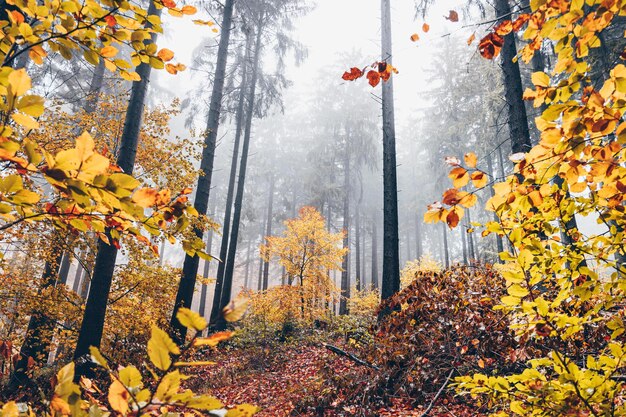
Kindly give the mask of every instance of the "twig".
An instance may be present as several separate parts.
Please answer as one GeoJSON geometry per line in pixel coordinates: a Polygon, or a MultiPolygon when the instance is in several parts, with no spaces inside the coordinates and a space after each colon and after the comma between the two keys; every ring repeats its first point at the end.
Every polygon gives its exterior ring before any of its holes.
{"type": "Polygon", "coordinates": [[[356,356],[341,349],[335,346],[328,344],[324,344],[324,347],[332,352],[337,354],[348,358],[354,362],[360,365],[365,366],[378,371],[380,368],[372,364],[361,359],[356,356]]]}
{"type": "Polygon", "coordinates": [[[439,397],[444,390],[445,388],[448,384],[455,370],[456,369],[452,369],[444,382],[427,408],[424,412],[420,417],[426,417],[432,409],[434,406],[439,397]]]}

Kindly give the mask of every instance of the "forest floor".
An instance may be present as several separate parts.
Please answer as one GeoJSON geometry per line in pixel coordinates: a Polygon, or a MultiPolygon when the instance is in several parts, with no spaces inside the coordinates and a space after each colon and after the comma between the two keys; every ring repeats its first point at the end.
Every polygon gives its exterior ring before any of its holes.
{"type": "MultiPolygon", "coordinates": [[[[337,375],[355,372],[359,366],[346,358],[338,356],[320,345],[285,345],[278,348],[267,348],[235,349],[220,353],[214,359],[218,364],[205,369],[195,378],[194,387],[198,392],[207,391],[219,398],[228,407],[243,403],[251,403],[263,408],[257,416],[266,417],[306,416],[342,417],[363,415],[358,404],[338,406],[336,401],[324,407],[322,412],[318,402],[318,410],[313,409],[324,393],[324,376],[330,368],[337,375]],[[309,404],[309,407],[301,407],[303,403],[309,404]]],[[[398,398],[390,405],[376,410],[372,415],[384,417],[397,416],[422,416],[427,405],[414,407],[410,398],[398,398]]],[[[476,412],[458,404],[453,404],[444,398],[440,398],[437,405],[428,413],[428,417],[458,416],[477,416],[476,412]]]]}

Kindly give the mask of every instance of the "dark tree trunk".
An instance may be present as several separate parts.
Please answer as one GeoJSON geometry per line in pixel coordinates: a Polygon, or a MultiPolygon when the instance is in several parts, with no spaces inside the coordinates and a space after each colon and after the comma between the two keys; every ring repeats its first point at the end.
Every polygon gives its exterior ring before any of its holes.
{"type": "MultiPolygon", "coordinates": [[[[269,193],[268,200],[268,207],[266,223],[266,227],[265,236],[271,236],[272,232],[273,206],[274,194],[275,182],[275,178],[272,174],[270,181],[269,193]]],[[[263,278],[262,289],[265,290],[268,288],[269,274],[269,262],[264,262],[263,269],[263,278]]]]}
{"type": "Polygon", "coordinates": [[[71,264],[71,255],[69,251],[65,251],[67,252],[63,253],[63,258],[61,262],[61,265],[59,269],[59,283],[63,284],[67,284],[67,281],[71,264]]]}
{"type": "MultiPolygon", "coordinates": [[[[208,285],[203,283],[201,287],[201,290],[199,306],[199,314],[204,317],[206,314],[206,305],[208,289],[208,285]]],[[[208,230],[206,247],[209,254],[212,250],[213,230],[208,230]]],[[[204,261],[203,277],[206,281],[209,277],[210,267],[210,261],[204,261]]],[[[215,210],[212,211],[215,212],[215,210]]]]}
{"type": "MultiPolygon", "coordinates": [[[[467,233],[469,252],[470,262],[474,262],[479,260],[478,259],[477,249],[475,245],[474,237],[473,233],[467,233]]],[[[471,216],[471,210],[467,208],[466,212],[466,216],[468,225],[471,229],[471,221],[472,223],[471,216]]]]}
{"type": "Polygon", "coordinates": [[[249,42],[246,42],[246,51],[245,58],[243,62],[242,75],[236,113],[236,126],[234,144],[230,170],[222,232],[216,281],[214,292],[211,314],[211,319],[215,319],[219,313],[219,301],[222,290],[224,280],[225,262],[228,252],[228,247],[230,243],[231,219],[234,194],[239,154],[240,141],[245,117],[244,114],[244,108],[245,94],[247,86],[247,77],[249,53],[249,42]]]}
{"type": "MultiPolygon", "coordinates": [[[[205,140],[205,146],[202,153],[200,168],[203,174],[198,177],[194,207],[200,215],[205,215],[207,212],[218,132],[225,79],[230,36],[232,27],[233,4],[235,0],[225,0],[221,29],[213,87],[211,97],[205,140]]],[[[184,341],[188,330],[181,325],[176,317],[179,307],[189,308],[191,306],[200,257],[186,255],[183,266],[183,271],[174,306],[171,322],[172,333],[175,341],[180,343],[184,341]]],[[[202,230],[196,230],[198,237],[202,237],[202,230]]]]}
{"type": "MultiPolygon", "coordinates": [[[[492,157],[490,153],[487,153],[486,157],[486,161],[487,165],[488,175],[492,176],[496,175],[494,171],[492,157]]],[[[499,234],[495,234],[496,240],[496,245],[498,254],[504,251],[504,247],[502,238],[499,234]]],[[[495,194],[493,187],[488,187],[490,191],[490,195],[492,198],[495,194]]],[[[496,214],[494,212],[493,217],[494,222],[499,223],[499,220],[496,214]]],[[[499,261],[499,256],[497,258],[499,261]]]]}
{"type": "Polygon", "coordinates": [[[355,215],[355,283],[357,291],[361,291],[362,287],[361,282],[361,244],[360,217],[359,208],[357,204],[355,215]]]}
{"type": "MultiPolygon", "coordinates": [[[[78,338],[74,358],[77,359],[89,353],[89,346],[100,347],[108,299],[113,276],[117,253],[117,248],[112,244],[108,244],[100,240],[98,244],[98,250],[93,271],[90,289],[78,338]]],[[[142,64],[137,67],[137,73],[141,76],[141,81],[133,82],[129,104],[126,113],[125,120],[117,163],[124,173],[131,175],[133,171],[136,157],[139,135],[144,108],[145,99],[150,78],[151,66],[146,64],[142,64]]],[[[147,14],[160,16],[162,10],[156,8],[153,2],[151,2],[147,14]]],[[[78,365],[76,371],[77,376],[88,370],[87,366],[78,365]]],[[[152,42],[156,42],[156,34],[152,34],[152,42]]]]}
{"type": "Polygon", "coordinates": [[[372,289],[379,289],[378,276],[378,230],[376,220],[376,216],[373,216],[371,233],[372,235],[372,242],[371,265],[371,285],[372,289]]]}
{"type": "Polygon", "coordinates": [[[214,300],[214,306],[211,317],[211,323],[214,323],[216,329],[221,330],[226,327],[226,323],[221,312],[226,305],[230,302],[233,280],[237,247],[245,185],[246,174],[254,108],[258,71],[262,44],[261,43],[263,31],[263,22],[260,20],[257,30],[254,54],[254,61],[251,75],[250,88],[247,103],[245,132],[244,136],[238,180],[234,208],[233,220],[230,240],[226,262],[222,291],[220,297],[214,300]],[[219,303],[216,316],[215,307],[217,301],[219,303]]]}
{"type": "MultiPolygon", "coordinates": [[[[393,76],[388,81],[382,83],[383,146],[383,165],[384,203],[383,207],[384,217],[383,227],[384,231],[383,242],[383,270],[381,295],[383,300],[387,299],[400,290],[399,251],[398,220],[398,209],[396,159],[395,132],[393,87],[393,76]]],[[[392,61],[391,19],[390,0],[381,0],[382,24],[382,60],[391,65],[392,61]]],[[[380,317],[387,315],[390,311],[381,311],[380,317]]]]}
{"type": "MultiPolygon", "coordinates": [[[[25,386],[30,383],[30,378],[28,374],[29,369],[29,361],[34,361],[34,364],[37,368],[46,362],[50,344],[55,325],[54,320],[49,316],[45,310],[35,308],[32,312],[28,325],[25,339],[20,350],[20,356],[15,366],[7,391],[14,394],[21,386],[25,386]]],[[[55,285],[57,278],[57,273],[63,252],[59,252],[54,260],[50,261],[46,261],[38,293],[40,294],[47,289],[55,285]]]]}
{"type": "Polygon", "coordinates": [[[251,258],[251,241],[249,238],[247,243],[246,260],[245,270],[244,285],[244,289],[248,289],[249,281],[249,274],[251,258]]]}
{"type": "MultiPolygon", "coordinates": [[[[350,154],[349,143],[351,139],[349,131],[346,132],[343,167],[344,169],[344,182],[343,186],[344,190],[343,211],[343,229],[344,233],[343,244],[343,248],[349,250],[350,240],[350,165],[350,154]]],[[[344,257],[342,262],[341,283],[341,294],[339,312],[340,316],[348,314],[348,305],[347,301],[350,297],[350,257],[348,252],[344,257]]]]}
{"type": "Polygon", "coordinates": [[[463,261],[464,265],[468,265],[468,249],[466,231],[466,227],[461,227],[460,229],[462,245],[462,249],[463,261]]]}
{"type": "MultiPolygon", "coordinates": [[[[531,148],[530,135],[528,127],[528,121],[524,102],[522,98],[523,94],[523,89],[518,60],[513,61],[517,55],[517,50],[515,42],[515,33],[510,33],[504,37],[504,43],[502,49],[502,60],[501,64],[504,77],[505,95],[508,108],[508,122],[510,133],[511,145],[512,153],[528,152],[531,148]]],[[[496,15],[499,18],[499,22],[510,19],[511,9],[508,0],[495,0],[496,15]]]]}
{"type": "Polygon", "coordinates": [[[444,264],[446,269],[450,267],[450,259],[449,255],[448,238],[447,233],[446,224],[442,224],[443,236],[443,240],[444,264]]]}

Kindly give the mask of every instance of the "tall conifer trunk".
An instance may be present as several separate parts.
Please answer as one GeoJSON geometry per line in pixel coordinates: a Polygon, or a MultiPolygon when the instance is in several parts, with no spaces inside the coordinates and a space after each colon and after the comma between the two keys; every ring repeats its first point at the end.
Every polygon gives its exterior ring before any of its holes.
{"type": "MultiPolygon", "coordinates": [[[[234,0],[225,0],[222,20],[220,40],[218,48],[216,66],[205,137],[205,148],[203,149],[200,167],[203,173],[198,179],[194,207],[202,216],[207,213],[217,139],[226,72],[226,67],[232,23],[234,0]]],[[[188,330],[181,325],[176,317],[179,307],[189,308],[191,306],[200,257],[186,255],[183,266],[183,271],[174,306],[171,322],[171,327],[174,339],[179,343],[184,341],[188,330]]],[[[196,230],[198,237],[202,237],[202,230],[196,230]]]]}
{"type": "MultiPolygon", "coordinates": [[[[89,293],[87,299],[74,357],[76,359],[88,354],[90,346],[99,347],[101,342],[108,299],[114,272],[118,249],[112,244],[108,244],[101,240],[98,243],[98,248],[89,293]]],[[[133,83],[129,103],[127,108],[117,163],[124,173],[132,175],[136,157],[140,129],[143,116],[145,99],[150,79],[151,66],[146,64],[140,64],[136,70],[142,80],[133,83]]],[[[160,16],[162,10],[156,8],[152,1],[148,10],[148,15],[160,16]]],[[[82,364],[78,364],[76,371],[77,376],[88,370],[87,361],[82,364]]],[[[153,33],[151,40],[154,44],[157,35],[153,33]]]]}
{"type": "MultiPolygon", "coordinates": [[[[350,141],[350,131],[346,131],[344,155],[344,182],[343,186],[344,190],[343,203],[343,229],[344,233],[343,244],[343,248],[349,250],[350,238],[350,157],[349,143],[350,141]]],[[[350,257],[348,252],[344,257],[342,262],[341,283],[341,294],[339,310],[339,315],[344,315],[348,314],[348,306],[347,301],[350,297],[350,257]]]]}
{"type": "Polygon", "coordinates": [[[230,302],[233,280],[237,247],[245,185],[248,155],[250,143],[256,91],[260,58],[262,45],[263,24],[264,16],[262,16],[257,27],[252,71],[247,101],[246,118],[246,123],[237,186],[234,207],[233,221],[225,268],[222,291],[220,296],[214,299],[211,317],[211,321],[215,326],[216,329],[220,330],[226,328],[226,323],[221,312],[226,305],[230,302]]]}
{"type": "MultiPolygon", "coordinates": [[[[388,81],[382,83],[383,148],[383,186],[384,201],[383,210],[384,214],[383,229],[383,270],[381,295],[383,300],[390,297],[400,290],[399,250],[398,221],[397,172],[395,137],[395,126],[393,88],[393,76],[388,81]]],[[[392,48],[390,0],[381,0],[382,33],[382,60],[392,65],[392,48]]],[[[381,311],[381,317],[389,313],[389,311],[381,311]]]]}
{"type": "MultiPolygon", "coordinates": [[[[273,206],[274,196],[275,182],[275,178],[273,174],[271,176],[270,183],[268,201],[268,206],[266,224],[265,236],[271,236],[272,232],[273,206]]],[[[268,288],[269,274],[269,262],[264,260],[263,269],[263,278],[262,289],[265,290],[268,288]]]]}
{"type": "Polygon", "coordinates": [[[220,311],[214,311],[219,305],[215,303],[221,295],[224,279],[225,264],[230,240],[232,210],[239,154],[240,142],[245,120],[244,109],[244,104],[246,96],[247,81],[248,75],[248,65],[250,45],[247,40],[245,57],[243,62],[242,77],[239,89],[238,103],[236,113],[236,125],[233,149],[226,200],[225,212],[223,222],[222,232],[217,273],[216,284],[214,289],[213,304],[211,313],[211,317],[215,317],[220,311]]]}

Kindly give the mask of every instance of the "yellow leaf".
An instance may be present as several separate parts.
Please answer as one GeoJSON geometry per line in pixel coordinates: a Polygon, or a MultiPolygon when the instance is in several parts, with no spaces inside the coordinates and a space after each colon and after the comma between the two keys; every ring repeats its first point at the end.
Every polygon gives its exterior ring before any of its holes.
{"type": "Polygon", "coordinates": [[[10,91],[14,96],[21,96],[25,94],[31,87],[31,80],[27,73],[25,69],[20,69],[11,72],[8,76],[8,79],[10,91]]]}
{"type": "Polygon", "coordinates": [[[170,354],[179,355],[180,351],[178,347],[168,335],[162,330],[155,326],[152,326],[152,334],[147,347],[149,357],[151,361],[158,369],[167,370],[171,365],[171,361],[170,354]]]}
{"type": "Polygon", "coordinates": [[[28,115],[21,113],[15,113],[10,117],[18,124],[28,129],[38,129],[39,127],[39,123],[32,117],[28,115]]]}
{"type": "Polygon", "coordinates": [[[2,414],[1,412],[2,417],[18,417],[19,415],[19,410],[17,405],[14,401],[10,401],[6,403],[5,403],[2,408],[2,414]]]}
{"type": "Polygon", "coordinates": [[[482,188],[487,185],[488,181],[488,175],[481,171],[476,171],[471,174],[471,178],[473,185],[477,188],[482,188]]]}
{"type": "Polygon", "coordinates": [[[105,368],[106,369],[108,369],[108,364],[106,360],[102,355],[99,350],[99,349],[93,346],[90,346],[89,351],[90,349],[90,354],[92,358],[92,361],[105,368]]]}
{"type": "Polygon", "coordinates": [[[38,117],[42,115],[44,110],[44,100],[42,97],[34,95],[25,95],[17,102],[16,107],[20,112],[24,113],[33,117],[38,117]]]}
{"type": "Polygon", "coordinates": [[[520,298],[522,298],[528,295],[529,291],[525,288],[518,284],[514,284],[507,288],[507,292],[512,296],[520,298]]]}
{"type": "Polygon", "coordinates": [[[476,168],[477,162],[477,156],[472,152],[471,152],[464,155],[464,159],[467,166],[471,168],[476,168]]]}
{"type": "Polygon", "coordinates": [[[249,404],[241,404],[230,410],[226,413],[225,417],[250,417],[262,410],[257,406],[249,404]]]}
{"type": "Polygon", "coordinates": [[[186,5],[181,8],[181,12],[186,15],[192,15],[196,13],[197,11],[197,9],[193,6],[189,5],[186,5]]]}
{"type": "Polygon", "coordinates": [[[534,72],[531,77],[533,84],[536,86],[545,88],[550,86],[550,78],[546,73],[539,71],[541,72],[534,72]]]}
{"type": "Polygon", "coordinates": [[[230,302],[223,310],[223,314],[225,319],[230,322],[238,321],[245,313],[247,309],[248,305],[248,299],[241,296],[238,296],[233,299],[230,302]]]}
{"type": "Polygon", "coordinates": [[[208,324],[205,319],[198,314],[198,313],[186,308],[180,308],[177,313],[176,317],[183,326],[190,329],[192,328],[197,331],[201,331],[205,329],[208,324]]]}
{"type": "Polygon", "coordinates": [[[129,406],[128,402],[130,395],[128,391],[124,385],[120,382],[118,380],[114,380],[109,388],[108,396],[108,400],[110,405],[113,410],[118,412],[123,415],[127,414],[129,410],[129,406]]]}

